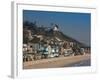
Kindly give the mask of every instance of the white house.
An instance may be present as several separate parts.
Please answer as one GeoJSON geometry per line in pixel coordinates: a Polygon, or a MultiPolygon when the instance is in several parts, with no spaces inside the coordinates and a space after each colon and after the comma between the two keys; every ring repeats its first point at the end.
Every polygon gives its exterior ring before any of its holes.
{"type": "Polygon", "coordinates": [[[59,31],[59,30],[58,26],[55,25],[53,29],[53,31],[59,31]]]}

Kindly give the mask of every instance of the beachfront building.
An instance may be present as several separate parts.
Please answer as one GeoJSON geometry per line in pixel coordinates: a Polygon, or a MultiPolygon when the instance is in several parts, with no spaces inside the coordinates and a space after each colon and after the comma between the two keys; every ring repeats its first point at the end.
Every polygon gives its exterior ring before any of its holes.
{"type": "Polygon", "coordinates": [[[54,31],[59,31],[59,29],[58,25],[55,24],[53,30],[54,31]]]}

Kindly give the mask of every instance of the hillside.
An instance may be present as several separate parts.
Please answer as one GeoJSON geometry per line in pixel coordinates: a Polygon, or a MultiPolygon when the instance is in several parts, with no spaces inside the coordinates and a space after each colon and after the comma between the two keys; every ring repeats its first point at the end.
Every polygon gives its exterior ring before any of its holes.
{"type": "MultiPolygon", "coordinates": [[[[25,23],[24,22],[23,28],[24,30],[22,31],[26,30],[30,30],[32,35],[32,36],[37,35],[42,35],[44,39],[48,39],[47,38],[51,39],[58,38],[63,41],[67,40],[68,41],[77,43],[79,46],[84,47],[89,47],[84,44],[72,38],[67,35],[66,35],[62,32],[59,30],[60,31],[55,31],[51,28],[45,27],[44,26],[38,27],[36,24],[36,22],[32,23],[27,23],[29,22],[25,23]]],[[[58,27],[58,26],[57,25],[57,27],[58,27]]],[[[24,33],[23,32],[23,34],[24,34],[24,33]]],[[[26,36],[26,35],[25,34],[25,36],[26,36]]],[[[25,38],[24,37],[24,39],[25,39],[25,38]]],[[[35,40],[36,40],[36,39],[35,38],[35,40]]],[[[27,40],[26,39],[26,41],[27,41],[27,40]]],[[[33,40],[33,42],[34,42],[34,41],[33,40]]]]}

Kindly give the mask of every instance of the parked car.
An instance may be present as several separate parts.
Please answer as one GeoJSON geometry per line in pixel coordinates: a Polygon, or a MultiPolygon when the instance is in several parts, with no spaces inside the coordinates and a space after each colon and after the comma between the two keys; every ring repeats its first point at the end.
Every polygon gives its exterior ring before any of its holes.
{"type": "Polygon", "coordinates": [[[64,56],[68,56],[73,55],[73,51],[70,49],[65,49],[64,52],[64,56]]]}

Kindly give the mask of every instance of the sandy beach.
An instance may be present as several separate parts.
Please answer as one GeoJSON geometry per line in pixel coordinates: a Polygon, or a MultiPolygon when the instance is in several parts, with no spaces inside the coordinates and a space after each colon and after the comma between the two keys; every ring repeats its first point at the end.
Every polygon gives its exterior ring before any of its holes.
{"type": "MultiPolygon", "coordinates": [[[[67,67],[73,67],[73,64],[77,63],[77,65],[79,61],[80,62],[85,60],[89,60],[90,62],[91,58],[91,55],[89,54],[87,54],[83,55],[74,56],[62,57],[64,56],[55,58],[45,59],[34,61],[24,62],[23,65],[23,69],[33,69],[46,68],[54,68],[67,67]]],[[[82,65],[85,66],[89,66],[87,65],[82,65]]],[[[80,64],[80,63],[79,62],[79,64],[80,64]]]]}

